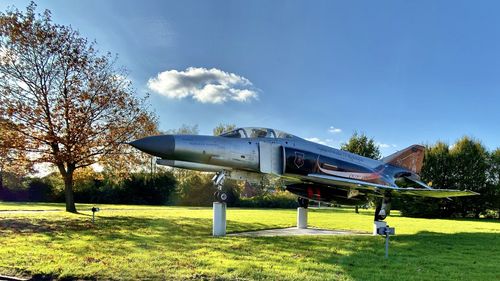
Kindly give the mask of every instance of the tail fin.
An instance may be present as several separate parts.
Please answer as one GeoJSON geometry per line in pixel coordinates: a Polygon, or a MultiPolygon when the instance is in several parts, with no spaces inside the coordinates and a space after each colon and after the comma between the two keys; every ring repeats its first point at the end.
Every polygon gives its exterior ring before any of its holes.
{"type": "Polygon", "coordinates": [[[420,173],[422,167],[425,149],[425,147],[418,145],[413,145],[405,149],[401,150],[382,159],[383,162],[386,163],[401,167],[418,174],[420,173]]]}

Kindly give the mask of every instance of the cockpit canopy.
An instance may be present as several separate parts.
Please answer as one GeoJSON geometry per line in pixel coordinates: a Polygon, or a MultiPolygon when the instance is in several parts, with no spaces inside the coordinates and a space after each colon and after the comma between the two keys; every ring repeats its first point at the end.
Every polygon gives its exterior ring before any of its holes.
{"type": "Polygon", "coordinates": [[[245,127],[243,128],[238,128],[234,130],[222,133],[220,136],[224,137],[233,138],[298,138],[295,136],[282,131],[268,128],[250,127],[245,127]]]}

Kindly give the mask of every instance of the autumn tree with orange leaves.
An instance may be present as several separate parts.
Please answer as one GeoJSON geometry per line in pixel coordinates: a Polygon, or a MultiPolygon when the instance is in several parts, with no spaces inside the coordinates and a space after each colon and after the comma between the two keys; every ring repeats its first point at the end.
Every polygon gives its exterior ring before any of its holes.
{"type": "Polygon", "coordinates": [[[102,55],[95,48],[95,43],[90,42],[70,27],[53,23],[48,9],[41,14],[35,12],[36,5],[32,2],[23,13],[15,8],[0,14],[0,118],[9,121],[4,123],[7,130],[11,131],[10,148],[27,155],[32,162],[49,162],[55,165],[64,180],[65,186],[66,212],[76,212],[73,193],[74,170],[89,166],[122,151],[121,144],[156,131],[156,119],[147,109],[144,99],[137,98],[124,69],[115,67],[115,59],[109,54],[102,55]]]}
{"type": "Polygon", "coordinates": [[[15,143],[23,140],[19,138],[15,131],[8,130],[8,126],[9,121],[4,119],[0,118],[0,193],[4,187],[3,182],[5,172],[6,173],[14,174],[21,177],[32,171],[33,166],[30,160],[28,160],[26,152],[15,148],[24,145],[21,143],[15,143]]]}

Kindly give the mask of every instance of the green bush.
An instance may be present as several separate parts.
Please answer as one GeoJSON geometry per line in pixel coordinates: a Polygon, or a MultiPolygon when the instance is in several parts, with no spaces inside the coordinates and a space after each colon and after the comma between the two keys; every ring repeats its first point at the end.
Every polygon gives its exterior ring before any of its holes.
{"type": "MultiPolygon", "coordinates": [[[[101,180],[92,176],[75,181],[74,191],[75,201],[85,203],[137,204],[160,205],[171,203],[171,199],[177,184],[175,177],[169,172],[161,172],[152,176],[148,173],[137,173],[133,174],[128,178],[115,182],[110,179],[101,180]]],[[[19,190],[11,190],[6,188],[0,192],[1,199],[7,201],[57,202],[64,202],[64,187],[59,175],[54,173],[42,178],[27,179],[27,187],[19,190]]]]}
{"type": "Polygon", "coordinates": [[[236,203],[235,201],[235,206],[240,207],[265,208],[298,208],[297,197],[290,193],[282,191],[277,191],[279,192],[270,193],[259,196],[257,196],[250,198],[240,198],[236,203]]]}
{"type": "Polygon", "coordinates": [[[445,210],[441,210],[440,199],[431,198],[415,197],[398,197],[400,203],[398,208],[396,208],[400,210],[402,216],[412,217],[429,218],[443,217],[447,217],[444,211],[445,210]]]}
{"type": "Polygon", "coordinates": [[[47,202],[52,201],[53,197],[53,187],[51,184],[44,180],[39,178],[34,178],[29,180],[28,185],[28,189],[29,201],[34,202],[47,202]]]}
{"type": "Polygon", "coordinates": [[[108,185],[100,188],[102,195],[99,199],[100,203],[140,204],[153,205],[164,205],[168,203],[170,198],[176,187],[176,181],[172,173],[166,172],[162,172],[152,176],[147,173],[137,173],[133,174],[128,178],[124,180],[117,186],[108,185]]]}

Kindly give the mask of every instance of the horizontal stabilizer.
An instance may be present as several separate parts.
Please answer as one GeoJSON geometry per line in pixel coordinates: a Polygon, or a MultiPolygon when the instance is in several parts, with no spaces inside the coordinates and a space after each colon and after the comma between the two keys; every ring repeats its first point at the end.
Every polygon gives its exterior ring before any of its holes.
{"type": "Polygon", "coordinates": [[[410,187],[406,188],[402,188],[395,186],[391,186],[366,182],[357,180],[343,178],[339,177],[316,174],[310,174],[304,179],[317,183],[334,186],[337,186],[367,191],[371,191],[375,193],[382,194],[389,191],[394,194],[400,194],[418,196],[424,197],[443,198],[462,196],[480,195],[479,194],[471,191],[465,190],[437,189],[429,188],[416,188],[410,187]]]}

